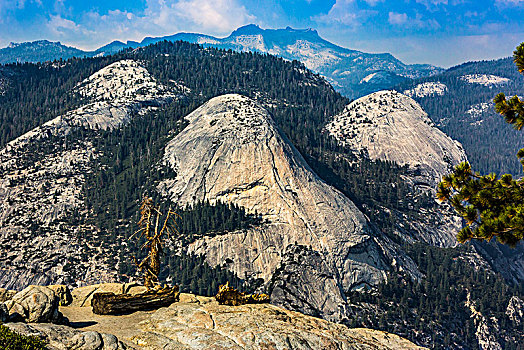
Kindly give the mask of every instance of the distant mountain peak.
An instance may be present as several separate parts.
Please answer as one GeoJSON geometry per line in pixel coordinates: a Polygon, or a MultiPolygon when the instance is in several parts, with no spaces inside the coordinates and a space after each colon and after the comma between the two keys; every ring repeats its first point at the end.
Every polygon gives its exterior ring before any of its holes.
{"type": "Polygon", "coordinates": [[[318,35],[318,31],[312,28],[300,29],[296,29],[289,26],[288,25],[285,29],[285,31],[297,33],[303,32],[301,33],[309,33],[313,34],[318,35]]]}
{"type": "Polygon", "coordinates": [[[43,39],[44,40],[38,40],[30,42],[26,42],[16,43],[12,42],[6,47],[9,48],[14,48],[27,46],[46,45],[64,46],[66,46],[61,44],[61,42],[57,41],[55,42],[43,39]]]}
{"type": "Polygon", "coordinates": [[[264,30],[259,26],[255,24],[247,24],[249,25],[242,26],[237,29],[231,33],[230,37],[234,36],[247,35],[252,35],[261,34],[264,30]]]}
{"type": "Polygon", "coordinates": [[[289,26],[283,28],[265,29],[256,24],[248,24],[238,28],[225,38],[221,38],[195,33],[179,33],[162,37],[146,37],[140,43],[133,41],[113,41],[93,51],[84,51],[60,44],[46,41],[18,44],[11,44],[9,49],[0,50],[0,64],[14,62],[40,62],[86,56],[90,57],[110,55],[125,49],[142,47],[165,40],[170,41],[181,40],[206,46],[238,51],[248,51],[276,55],[288,60],[299,60],[309,69],[324,76],[337,90],[348,97],[355,98],[380,90],[389,89],[408,80],[432,75],[441,72],[440,68],[427,65],[406,65],[389,53],[377,54],[366,53],[338,46],[322,38],[314,28],[296,29],[289,26]]]}

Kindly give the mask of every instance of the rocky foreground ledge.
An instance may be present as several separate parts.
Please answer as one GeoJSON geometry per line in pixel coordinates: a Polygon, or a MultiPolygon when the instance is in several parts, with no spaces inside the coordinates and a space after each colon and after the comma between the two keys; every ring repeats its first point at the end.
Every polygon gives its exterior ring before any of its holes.
{"type": "Polygon", "coordinates": [[[60,302],[69,306],[59,306],[59,312],[69,321],[64,324],[26,322],[29,319],[17,319],[22,322],[6,322],[6,326],[19,333],[41,337],[48,342],[49,349],[115,350],[136,349],[316,349],[423,349],[405,339],[390,333],[367,329],[350,329],[345,326],[280,308],[269,304],[230,306],[221,305],[213,298],[181,293],[180,301],[154,311],[142,311],[120,316],[106,316],[93,314],[90,305],[90,299],[94,293],[103,291],[139,293],[143,287],[115,284],[104,284],[84,287],[73,290],[70,296],[62,290],[55,292],[55,299],[42,298],[42,293],[49,297],[51,288],[32,286],[15,295],[3,305],[15,305],[22,314],[33,317],[42,310],[56,319],[56,312],[49,309],[60,302]],[[20,299],[19,294],[23,294],[24,299],[20,299]],[[40,301],[48,305],[40,305],[40,301]]]}

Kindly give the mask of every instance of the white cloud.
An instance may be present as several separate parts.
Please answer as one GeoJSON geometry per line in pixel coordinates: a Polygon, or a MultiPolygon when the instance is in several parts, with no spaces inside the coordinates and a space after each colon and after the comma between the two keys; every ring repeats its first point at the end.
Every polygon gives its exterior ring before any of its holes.
{"type": "Polygon", "coordinates": [[[403,13],[389,12],[388,21],[390,24],[395,25],[401,25],[407,22],[408,17],[406,13],[403,13]]]}
{"type": "Polygon", "coordinates": [[[371,6],[374,6],[378,3],[386,1],[384,0],[363,0],[371,6]]]}
{"type": "Polygon", "coordinates": [[[77,35],[81,34],[82,35],[89,35],[94,33],[88,30],[87,29],[71,20],[64,18],[59,15],[52,15],[46,25],[50,32],[59,37],[66,37],[72,34],[77,35]]]}
{"type": "Polygon", "coordinates": [[[248,13],[247,9],[236,0],[180,0],[176,1],[170,0],[147,0],[147,5],[144,16],[137,16],[138,22],[152,21],[152,23],[160,29],[170,32],[182,29],[200,31],[206,30],[212,34],[224,34],[233,30],[242,25],[250,22],[254,22],[256,18],[248,13]]]}
{"type": "Polygon", "coordinates": [[[443,4],[443,5],[447,5],[448,4],[448,0],[416,0],[417,3],[420,3],[424,5],[429,8],[443,4]]]}
{"type": "Polygon", "coordinates": [[[400,26],[407,28],[416,28],[434,30],[440,28],[440,24],[434,19],[428,19],[424,20],[422,16],[417,13],[414,17],[410,17],[405,13],[389,12],[388,17],[388,21],[391,25],[400,26]]]}
{"type": "MultiPolygon", "coordinates": [[[[358,27],[363,23],[365,19],[377,14],[377,11],[365,10],[360,10],[355,4],[355,0],[337,0],[327,14],[316,16],[312,18],[314,21],[329,25],[336,24],[354,29],[358,27]]],[[[379,1],[376,0],[368,0],[367,2],[374,5],[379,1]]]]}
{"type": "Polygon", "coordinates": [[[173,7],[179,16],[204,28],[223,32],[227,32],[255,19],[254,16],[249,15],[245,7],[240,5],[234,0],[217,0],[213,1],[205,0],[187,0],[177,2],[173,7]]]}
{"type": "Polygon", "coordinates": [[[496,3],[502,5],[513,6],[511,5],[516,6],[522,5],[524,4],[524,0],[496,0],[496,3]]]}
{"type": "MultiPolygon", "coordinates": [[[[157,36],[170,35],[182,31],[190,31],[204,33],[212,35],[224,35],[244,24],[256,22],[256,17],[250,14],[245,7],[235,0],[146,0],[146,8],[141,12],[131,12],[118,10],[113,10],[102,13],[91,11],[83,14],[75,23],[66,15],[50,16],[47,26],[55,38],[64,41],[74,42],[83,49],[93,49],[113,40],[125,41],[130,40],[140,41],[147,36],[157,36]]],[[[56,0],[61,4],[63,0],[56,0]]]]}

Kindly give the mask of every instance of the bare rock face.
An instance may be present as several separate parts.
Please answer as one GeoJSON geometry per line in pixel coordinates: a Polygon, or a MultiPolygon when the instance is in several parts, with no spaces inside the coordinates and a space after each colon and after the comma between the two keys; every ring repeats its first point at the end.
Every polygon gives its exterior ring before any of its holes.
{"type": "Polygon", "coordinates": [[[319,317],[337,322],[343,322],[348,312],[345,308],[347,304],[344,292],[335,275],[328,267],[318,252],[308,249],[308,247],[292,245],[288,247],[282,259],[281,264],[271,279],[269,289],[273,304],[291,310],[300,310],[308,315],[319,317]],[[311,297],[311,291],[322,288],[311,297]]]}
{"type": "MultiPolygon", "coordinates": [[[[468,160],[461,145],[436,128],[420,105],[411,98],[394,91],[380,91],[361,98],[351,103],[325,127],[326,131],[336,139],[339,143],[358,155],[362,155],[372,160],[391,161],[403,166],[408,166],[403,178],[410,185],[416,193],[435,193],[442,176],[450,172],[456,164],[468,160]]],[[[449,205],[434,203],[433,207],[420,209],[420,215],[409,219],[401,212],[399,219],[406,227],[397,233],[405,241],[422,241],[435,246],[450,247],[457,245],[455,235],[461,227],[461,220],[449,205]]]]}
{"type": "Polygon", "coordinates": [[[51,350],[67,350],[71,349],[80,350],[124,350],[129,348],[126,345],[118,340],[114,335],[90,331],[83,332],[67,326],[46,323],[40,324],[9,323],[5,325],[15,332],[28,336],[35,336],[44,340],[47,342],[47,347],[51,350]]]}
{"type": "Polygon", "coordinates": [[[476,329],[475,328],[475,333],[480,350],[502,350],[503,348],[497,340],[496,334],[498,333],[499,329],[498,320],[494,318],[488,318],[479,311],[478,310],[475,301],[471,300],[469,291],[468,290],[467,300],[465,306],[469,311],[474,321],[476,329]]]}
{"type": "Polygon", "coordinates": [[[234,306],[219,305],[213,298],[195,297],[191,298],[183,297],[186,302],[174,303],[169,307],[158,310],[147,320],[140,323],[142,332],[132,338],[132,342],[144,349],[241,349],[368,349],[423,349],[410,342],[393,334],[367,329],[350,329],[345,326],[283,309],[269,304],[234,306]]]}
{"type": "Polygon", "coordinates": [[[92,172],[92,162],[102,155],[89,140],[68,141],[67,134],[78,128],[101,130],[114,129],[128,122],[134,117],[182,97],[184,93],[183,87],[168,88],[157,82],[140,63],[132,60],[122,60],[105,67],[80,83],[71,93],[79,95],[85,99],[84,105],[55,118],[10,142],[0,152],[0,286],[11,289],[21,289],[30,284],[81,284],[115,280],[114,267],[105,266],[104,252],[89,245],[86,240],[77,238],[83,235],[96,239],[96,228],[90,225],[71,223],[87,216],[83,187],[87,175],[92,172]]]}
{"type": "MultiPolygon", "coordinates": [[[[311,246],[311,250],[318,253],[320,262],[311,266],[317,269],[313,273],[321,275],[327,270],[334,278],[335,293],[378,283],[384,279],[386,271],[390,269],[390,259],[386,258],[395,245],[380,245],[380,239],[368,225],[365,217],[348,198],[322,181],[310,168],[298,152],[278,130],[269,113],[254,101],[239,95],[226,95],[212,99],[185,118],[190,124],[169,142],[165,151],[167,164],[178,174],[174,180],[166,180],[159,185],[159,190],[176,202],[185,205],[198,201],[223,202],[233,203],[261,215],[266,224],[251,229],[198,240],[189,247],[189,253],[204,254],[211,265],[226,265],[241,278],[260,278],[268,282],[281,262],[286,248],[291,245],[311,246]]],[[[309,291],[308,298],[312,301],[322,298],[326,287],[314,284],[309,291]]],[[[326,313],[330,314],[337,305],[325,305],[326,313]]]]}
{"type": "Polygon", "coordinates": [[[356,151],[362,151],[372,159],[389,160],[401,165],[408,165],[418,179],[433,187],[439,182],[443,174],[450,172],[454,166],[466,160],[466,155],[461,145],[436,128],[418,103],[409,97],[394,91],[380,91],[361,98],[349,104],[341,114],[337,116],[326,126],[326,130],[342,144],[356,151]]]}
{"type": "Polygon", "coordinates": [[[524,301],[518,297],[516,296],[512,296],[508,304],[508,306],[506,310],[506,315],[518,326],[523,325],[524,323],[524,301]]]}
{"type": "Polygon", "coordinates": [[[41,286],[29,286],[20,292],[14,295],[13,298],[5,303],[10,320],[18,320],[35,323],[40,322],[46,322],[61,323],[66,321],[63,316],[59,311],[59,298],[52,289],[41,286]]]}

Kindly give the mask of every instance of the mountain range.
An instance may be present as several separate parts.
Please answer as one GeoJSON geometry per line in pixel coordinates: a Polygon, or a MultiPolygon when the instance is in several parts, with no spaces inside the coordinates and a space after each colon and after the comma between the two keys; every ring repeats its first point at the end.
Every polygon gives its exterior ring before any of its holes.
{"type": "Polygon", "coordinates": [[[366,53],[341,47],[321,38],[315,29],[298,30],[288,27],[284,29],[263,29],[256,25],[246,25],[235,30],[227,37],[221,38],[195,33],[181,33],[160,37],[146,37],[141,42],[131,41],[124,42],[114,41],[93,51],[85,51],[46,40],[16,44],[11,44],[6,48],[0,49],[0,63],[23,62],[41,62],[74,57],[90,57],[112,54],[124,49],[142,47],[161,41],[176,41],[181,40],[209,47],[272,54],[288,60],[298,60],[304,63],[306,67],[322,75],[341,93],[351,98],[356,98],[375,91],[390,88],[399,83],[409,81],[414,78],[429,76],[442,72],[441,68],[424,64],[410,65],[405,64],[389,53],[377,54],[366,53]]]}

